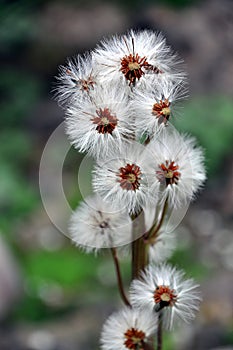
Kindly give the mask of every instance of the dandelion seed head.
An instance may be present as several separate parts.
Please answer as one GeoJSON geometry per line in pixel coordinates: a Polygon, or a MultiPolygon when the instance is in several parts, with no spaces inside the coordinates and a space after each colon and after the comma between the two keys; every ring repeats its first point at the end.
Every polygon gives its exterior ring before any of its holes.
{"type": "Polygon", "coordinates": [[[148,345],[152,345],[151,344],[150,336],[156,332],[157,326],[157,319],[151,311],[147,309],[141,310],[125,307],[119,311],[114,313],[108,318],[103,327],[101,338],[101,350],[126,350],[130,349],[135,350],[141,350],[145,349],[148,345]]]}
{"type": "Polygon", "coordinates": [[[141,275],[141,278],[132,282],[130,290],[130,298],[133,306],[142,309],[147,307],[157,313],[159,311],[163,313],[164,328],[170,329],[179,321],[189,322],[195,318],[195,315],[198,310],[201,299],[200,297],[199,286],[191,279],[185,279],[184,272],[175,268],[168,264],[163,263],[159,265],[150,264],[141,275]]]}

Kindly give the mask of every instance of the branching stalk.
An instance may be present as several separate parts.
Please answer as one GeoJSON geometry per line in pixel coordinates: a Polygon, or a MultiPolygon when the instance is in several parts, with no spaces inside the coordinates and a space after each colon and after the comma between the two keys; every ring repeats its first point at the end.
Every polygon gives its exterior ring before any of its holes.
{"type": "Polygon", "coordinates": [[[120,295],[122,299],[122,300],[126,306],[131,306],[127,297],[126,296],[124,289],[120,268],[119,262],[117,254],[117,252],[116,248],[111,248],[111,251],[115,267],[117,279],[118,287],[120,295]]]}
{"type": "Polygon", "coordinates": [[[144,239],[145,243],[149,243],[153,244],[155,241],[157,237],[157,235],[163,223],[167,212],[168,206],[168,200],[166,199],[164,204],[162,212],[158,223],[156,222],[152,225],[151,229],[144,235],[144,239]]]}

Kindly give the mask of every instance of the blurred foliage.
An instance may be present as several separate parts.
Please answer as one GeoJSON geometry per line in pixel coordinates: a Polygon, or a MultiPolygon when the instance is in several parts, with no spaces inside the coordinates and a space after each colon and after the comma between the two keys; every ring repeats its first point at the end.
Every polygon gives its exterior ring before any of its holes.
{"type": "Polygon", "coordinates": [[[35,192],[32,186],[30,186],[24,178],[15,172],[13,168],[5,163],[1,162],[0,175],[0,209],[1,213],[0,222],[0,226],[3,232],[9,232],[14,229],[18,222],[18,220],[22,221],[35,207],[38,202],[38,198],[36,197],[35,192]]]}
{"type": "MultiPolygon", "coordinates": [[[[96,279],[96,271],[98,267],[94,257],[81,254],[78,254],[77,250],[72,247],[68,247],[58,251],[52,252],[41,250],[31,252],[21,255],[21,264],[25,277],[27,287],[27,291],[22,301],[13,314],[13,318],[24,319],[35,321],[39,321],[48,318],[53,317],[62,312],[69,311],[72,304],[73,308],[77,297],[86,291],[88,287],[92,285],[96,279]],[[45,298],[42,297],[42,291],[45,287],[52,290],[55,285],[66,297],[66,302],[62,305],[48,305],[45,298]]],[[[56,295],[54,294],[53,300],[56,302],[56,295]]]]}
{"type": "MultiPolygon", "coordinates": [[[[143,3],[144,6],[159,4],[169,6],[171,6],[175,8],[179,8],[189,6],[200,1],[200,0],[157,0],[145,0],[143,3]]],[[[123,6],[127,7],[132,10],[133,9],[140,8],[141,10],[142,6],[141,1],[139,0],[135,1],[131,0],[127,0],[127,1],[122,0],[120,1],[123,6]]],[[[112,1],[115,2],[119,3],[119,1],[114,1],[116,0],[112,1]]]]}
{"type": "Polygon", "coordinates": [[[1,76],[0,85],[0,90],[1,100],[0,104],[1,114],[0,126],[5,128],[14,127],[19,128],[20,126],[24,127],[23,123],[26,119],[29,112],[36,102],[41,91],[41,84],[39,80],[25,72],[14,69],[1,69],[0,72],[1,76]]]}
{"type": "Polygon", "coordinates": [[[174,121],[175,127],[179,130],[196,136],[200,145],[204,148],[208,173],[208,177],[216,177],[220,171],[220,166],[223,164],[227,157],[231,155],[233,142],[233,103],[228,97],[196,97],[188,102],[183,109],[182,117],[178,118],[174,121]]]}
{"type": "Polygon", "coordinates": [[[227,329],[227,332],[225,342],[227,344],[233,344],[233,331],[232,333],[233,325],[233,320],[232,322],[227,329]]]}
{"type": "Polygon", "coordinates": [[[31,138],[29,134],[23,130],[17,129],[18,128],[12,129],[8,128],[1,131],[0,134],[0,144],[1,142],[0,154],[1,164],[6,164],[11,167],[14,172],[24,168],[29,163],[27,163],[30,159],[31,151],[33,146],[31,138]]]}
{"type": "MultiPolygon", "coordinates": [[[[88,255],[69,245],[57,251],[52,252],[41,250],[30,252],[23,254],[19,258],[26,282],[26,292],[21,302],[11,316],[14,319],[38,321],[56,316],[85,304],[98,301],[102,302],[103,299],[109,300],[109,304],[119,297],[116,285],[116,280],[113,263],[109,258],[109,254],[103,254],[97,257],[92,254],[88,255]],[[52,304],[43,292],[46,288],[50,293],[50,299],[52,297],[52,304]],[[56,290],[58,290],[63,300],[61,303],[57,302],[56,290]],[[106,287],[104,289],[100,276],[103,270],[106,287]],[[93,285],[95,287],[93,294],[93,285]]],[[[122,261],[123,280],[127,283],[130,279],[130,270],[128,261],[122,261]]]]}
{"type": "Polygon", "coordinates": [[[67,247],[63,249],[55,252],[39,251],[27,254],[25,267],[25,271],[28,277],[30,277],[33,284],[33,289],[37,289],[39,286],[41,281],[58,283],[65,287],[73,288],[79,284],[82,289],[82,282],[93,284],[96,277],[96,272],[98,265],[96,262],[96,258],[92,255],[80,254],[77,249],[72,249],[72,247],[67,247]]]}
{"type": "MultiPolygon", "coordinates": [[[[36,35],[36,23],[35,19],[37,14],[43,6],[46,6],[50,3],[59,3],[59,1],[53,0],[35,0],[33,1],[27,0],[17,1],[0,1],[0,52],[5,53],[8,51],[28,42],[36,35]]],[[[142,2],[138,0],[89,0],[88,3],[84,0],[68,0],[66,3],[79,7],[83,7],[83,8],[106,3],[111,3],[117,6],[121,6],[132,14],[138,12],[138,9],[142,9],[142,2]]],[[[158,4],[175,7],[179,8],[189,6],[200,1],[201,0],[145,0],[143,3],[144,7],[156,4],[158,4]]]]}
{"type": "MultiPolygon", "coordinates": [[[[151,5],[158,5],[158,4],[180,8],[182,7],[189,6],[200,1],[201,0],[144,0],[143,2],[143,6],[145,7],[151,5]]],[[[95,0],[90,0],[90,3],[96,4],[97,3],[110,3],[115,4],[119,6],[120,5],[125,8],[132,13],[133,11],[137,11],[138,9],[142,10],[142,2],[139,0],[110,0],[112,1],[106,0],[101,0],[103,1],[95,0]]],[[[80,0],[78,1],[73,0],[69,1],[72,3],[72,2],[76,5],[80,6],[81,3],[84,7],[86,3],[85,0],[80,0]]]]}
{"type": "Polygon", "coordinates": [[[204,278],[208,276],[209,272],[209,269],[205,267],[202,263],[197,261],[194,247],[190,248],[185,247],[185,249],[182,249],[178,247],[171,258],[170,257],[169,262],[173,265],[175,265],[184,270],[185,270],[188,275],[193,278],[198,280],[199,281],[204,280],[204,278]]]}
{"type": "Polygon", "coordinates": [[[0,173],[0,206],[2,214],[0,218],[0,227],[5,231],[10,231],[18,220],[25,218],[35,206],[39,202],[39,198],[33,186],[28,180],[26,173],[30,165],[33,143],[30,133],[26,126],[28,115],[36,101],[40,90],[37,80],[19,71],[13,70],[1,69],[0,93],[2,98],[0,104],[1,113],[0,128],[0,140],[1,144],[0,153],[0,160],[1,164],[0,173]]]}
{"type": "Polygon", "coordinates": [[[24,1],[12,2],[2,1],[0,4],[0,53],[5,54],[9,53],[12,50],[17,50],[23,45],[29,42],[35,32],[35,26],[34,15],[32,15],[32,2],[28,8],[29,1],[24,1]]]}

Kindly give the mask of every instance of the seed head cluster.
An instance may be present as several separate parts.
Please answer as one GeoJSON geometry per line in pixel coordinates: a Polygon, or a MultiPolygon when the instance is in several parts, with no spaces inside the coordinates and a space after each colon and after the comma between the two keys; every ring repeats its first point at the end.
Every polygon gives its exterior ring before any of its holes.
{"type": "Polygon", "coordinates": [[[163,315],[163,325],[168,331],[179,321],[189,322],[194,318],[200,302],[198,287],[192,279],[186,279],[183,271],[178,270],[164,262],[172,253],[175,248],[174,234],[160,225],[156,228],[157,223],[166,216],[166,207],[171,212],[188,204],[202,187],[206,177],[205,172],[203,150],[197,146],[195,138],[179,133],[172,124],[179,110],[179,104],[187,95],[186,75],[182,67],[182,62],[166,43],[165,37],[150,30],[138,31],[131,30],[124,35],[111,37],[100,42],[94,50],[84,55],[79,55],[60,68],[55,96],[65,111],[66,132],[71,143],[77,150],[93,157],[95,163],[92,175],[92,186],[95,194],[85,199],[73,213],[70,222],[70,234],[74,243],[86,252],[96,252],[103,248],[115,248],[125,246],[132,241],[132,218],[138,217],[143,213],[145,221],[144,243],[148,245],[149,263],[138,279],[133,280],[130,289],[130,305],[109,317],[103,327],[101,338],[101,350],[141,350],[152,349],[152,338],[158,326],[158,314],[163,315]]]}

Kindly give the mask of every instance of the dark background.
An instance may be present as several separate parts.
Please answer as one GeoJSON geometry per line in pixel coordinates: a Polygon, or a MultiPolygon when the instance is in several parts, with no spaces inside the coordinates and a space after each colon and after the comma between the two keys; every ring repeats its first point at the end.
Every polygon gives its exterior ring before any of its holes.
{"type": "MultiPolygon", "coordinates": [[[[87,256],[75,249],[67,238],[58,232],[47,216],[40,198],[38,179],[40,158],[49,136],[63,120],[63,112],[53,99],[52,92],[59,65],[65,63],[66,58],[93,48],[103,36],[124,32],[130,28],[160,30],[166,36],[167,41],[184,60],[189,74],[190,96],[176,120],[177,128],[194,134],[205,150],[208,179],[205,189],[191,207],[182,223],[177,229],[178,247],[171,260],[193,277],[201,284],[204,300],[197,320],[189,327],[184,327],[166,336],[164,350],[178,349],[199,350],[233,349],[233,337],[231,331],[233,327],[233,242],[232,238],[233,218],[233,156],[232,152],[233,138],[233,39],[233,2],[225,0],[194,1],[180,0],[154,1],[25,1],[0,1],[0,95],[0,235],[0,350],[60,350],[97,349],[102,323],[111,312],[121,305],[116,288],[113,265],[107,253],[97,257],[87,256]]],[[[71,206],[75,208],[81,197],[77,187],[76,171],[82,155],[71,149],[65,161],[63,172],[64,189],[71,206]]],[[[128,286],[130,273],[127,259],[123,262],[125,282],[128,286]]],[[[59,203],[50,198],[55,211],[59,211],[59,203]]],[[[59,145],[53,157],[59,157],[59,145]]]]}

